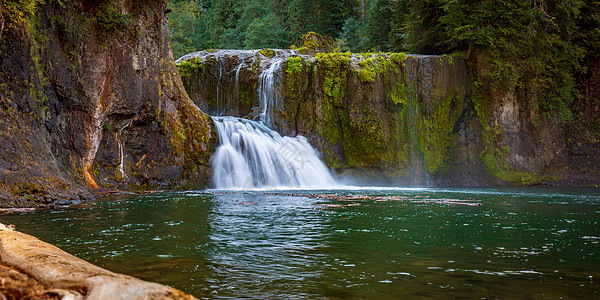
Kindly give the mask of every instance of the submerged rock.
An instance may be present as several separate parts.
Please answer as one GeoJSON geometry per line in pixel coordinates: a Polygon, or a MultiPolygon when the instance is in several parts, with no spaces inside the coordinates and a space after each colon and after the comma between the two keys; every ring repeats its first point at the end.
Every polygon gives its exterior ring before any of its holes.
{"type": "Polygon", "coordinates": [[[17,269],[21,272],[4,271],[0,266],[0,277],[4,278],[4,274],[13,279],[8,282],[4,281],[4,290],[9,289],[9,283],[12,295],[48,297],[47,299],[145,299],[197,299],[173,288],[156,283],[144,281],[130,276],[114,273],[96,266],[69,254],[54,246],[39,240],[32,236],[15,231],[4,224],[0,224],[0,263],[17,269]],[[42,285],[43,289],[39,288],[38,283],[42,285]]]}

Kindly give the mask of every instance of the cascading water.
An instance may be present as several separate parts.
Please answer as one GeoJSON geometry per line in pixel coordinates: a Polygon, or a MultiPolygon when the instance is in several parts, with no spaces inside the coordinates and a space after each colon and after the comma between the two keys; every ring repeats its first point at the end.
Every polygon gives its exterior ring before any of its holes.
{"type": "Polygon", "coordinates": [[[213,117],[219,136],[220,144],[212,159],[214,188],[221,189],[281,188],[330,188],[338,185],[327,168],[319,158],[317,153],[304,137],[282,137],[259,122],[233,117],[213,117]]]}
{"type": "MultiPolygon", "coordinates": [[[[241,61],[236,69],[235,75],[234,90],[234,94],[236,98],[236,102],[239,102],[240,100],[239,87],[239,77],[240,71],[245,61],[244,56],[241,56],[241,61]]],[[[231,104],[229,100],[228,103],[228,108],[231,107],[231,104]]]]}
{"type": "Polygon", "coordinates": [[[275,89],[275,79],[274,74],[280,67],[282,60],[280,57],[271,64],[269,68],[263,71],[259,76],[259,86],[258,90],[261,109],[260,120],[268,127],[273,128],[273,119],[272,114],[274,110],[277,103],[277,93],[275,89]]]}
{"type": "Polygon", "coordinates": [[[220,98],[220,89],[223,70],[222,69],[222,63],[220,57],[218,57],[217,61],[219,70],[219,74],[216,89],[216,99],[217,111],[217,115],[221,115],[222,113],[220,106],[219,108],[220,98]]]}

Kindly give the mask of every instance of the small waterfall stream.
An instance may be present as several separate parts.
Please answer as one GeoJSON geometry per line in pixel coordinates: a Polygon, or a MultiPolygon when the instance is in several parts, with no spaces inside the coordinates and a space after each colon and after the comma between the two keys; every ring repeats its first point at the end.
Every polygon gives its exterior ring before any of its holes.
{"type": "Polygon", "coordinates": [[[219,135],[220,145],[217,149],[212,159],[214,187],[218,189],[284,188],[330,188],[338,185],[323,162],[319,159],[318,154],[304,137],[282,137],[276,132],[266,127],[263,123],[234,117],[213,117],[219,135]]]}
{"type": "Polygon", "coordinates": [[[277,103],[277,93],[275,87],[275,80],[274,75],[277,70],[279,70],[282,61],[281,57],[272,62],[269,68],[264,70],[259,76],[259,86],[258,90],[261,108],[260,120],[268,127],[273,128],[273,114],[275,107],[277,103]]]}

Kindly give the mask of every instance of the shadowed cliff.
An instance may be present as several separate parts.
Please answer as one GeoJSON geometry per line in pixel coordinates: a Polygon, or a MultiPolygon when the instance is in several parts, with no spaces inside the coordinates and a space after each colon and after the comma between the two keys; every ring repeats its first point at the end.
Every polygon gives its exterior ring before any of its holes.
{"type": "Polygon", "coordinates": [[[0,39],[1,80],[0,89],[0,133],[3,137],[0,146],[0,197],[2,206],[36,206],[60,202],[66,203],[88,199],[95,193],[107,192],[116,189],[203,187],[210,176],[208,161],[214,148],[213,122],[190,101],[182,85],[168,44],[165,11],[167,1],[98,1],[68,0],[64,1],[4,1],[0,7],[3,23],[0,39]]]}

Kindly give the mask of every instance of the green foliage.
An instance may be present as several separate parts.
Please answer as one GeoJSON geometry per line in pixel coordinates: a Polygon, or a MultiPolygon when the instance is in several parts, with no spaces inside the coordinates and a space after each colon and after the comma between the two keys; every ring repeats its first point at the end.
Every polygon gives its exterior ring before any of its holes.
{"type": "Polygon", "coordinates": [[[24,24],[26,18],[34,12],[37,5],[42,0],[16,0],[12,1],[4,0],[0,2],[0,12],[1,22],[2,28],[6,22],[10,26],[18,26],[24,24]],[[11,22],[5,21],[4,12],[7,12],[9,18],[11,22]]]}
{"type": "Polygon", "coordinates": [[[287,48],[290,44],[286,37],[285,28],[282,27],[280,22],[275,14],[269,13],[263,18],[255,18],[249,25],[246,31],[244,43],[246,49],[255,49],[264,47],[275,48],[287,48]]]}
{"type": "Polygon", "coordinates": [[[287,66],[286,73],[289,75],[296,74],[301,72],[303,68],[302,62],[302,58],[295,56],[290,56],[287,61],[287,66]]]}
{"type": "Polygon", "coordinates": [[[391,31],[391,18],[393,13],[390,4],[391,1],[387,0],[373,1],[366,17],[365,23],[362,29],[362,37],[360,45],[363,51],[389,51],[393,50],[389,46],[389,39],[388,37],[391,31]]]}
{"type": "Polygon", "coordinates": [[[208,12],[196,1],[170,1],[167,7],[172,10],[167,16],[169,24],[169,28],[170,34],[169,39],[174,57],[178,58],[188,53],[213,47],[210,28],[208,12]]]}
{"type": "Polygon", "coordinates": [[[355,1],[347,0],[336,1],[332,0],[294,0],[290,1],[272,0],[219,0],[207,1],[185,0],[175,0],[170,2],[168,6],[172,11],[168,16],[171,35],[170,39],[175,57],[179,57],[189,52],[203,50],[213,47],[233,49],[287,48],[300,39],[303,34],[309,31],[314,31],[327,36],[337,37],[345,20],[354,13],[355,1]]]}
{"type": "MultiPolygon", "coordinates": [[[[388,51],[399,52],[408,51],[421,54],[440,54],[457,52],[470,53],[470,58],[477,57],[484,80],[495,83],[493,87],[499,92],[512,91],[526,105],[538,111],[540,116],[568,124],[573,118],[571,108],[577,96],[577,77],[587,69],[582,63],[587,58],[600,57],[600,2],[576,0],[569,1],[499,0],[470,1],[466,0],[437,0],[421,1],[389,0],[365,1],[365,14],[363,18],[359,1],[307,0],[282,1],[278,0],[217,0],[201,2],[193,0],[176,0],[168,5],[174,10],[169,16],[174,56],[211,47],[230,48],[286,48],[299,41],[304,33],[312,31],[338,39],[325,51],[388,51]]],[[[358,71],[362,81],[372,82],[378,73],[369,67],[358,71]]],[[[318,42],[311,39],[298,47],[299,53],[314,53],[318,42]]],[[[392,61],[400,62],[403,57],[392,57],[392,61]]]]}
{"type": "Polygon", "coordinates": [[[342,32],[340,34],[340,39],[344,41],[343,47],[341,47],[340,51],[360,52],[364,48],[360,45],[362,44],[362,40],[361,36],[364,34],[361,31],[361,25],[359,21],[353,17],[348,17],[350,18],[346,19],[342,28],[342,32]]]}
{"type": "Polygon", "coordinates": [[[583,54],[583,49],[573,42],[571,32],[577,32],[576,20],[582,6],[583,1],[572,1],[561,3],[554,2],[529,4],[517,1],[509,1],[501,2],[492,0],[481,1],[476,4],[463,0],[451,2],[444,7],[446,14],[439,18],[441,24],[445,26],[450,41],[456,43],[466,41],[477,49],[485,50],[489,57],[489,79],[496,89],[517,89],[535,101],[534,106],[547,117],[556,119],[562,122],[570,122],[572,117],[569,107],[575,96],[575,71],[579,66],[579,60],[583,54]]]}
{"type": "Polygon", "coordinates": [[[194,57],[187,60],[183,60],[176,65],[180,75],[184,84],[187,84],[190,78],[194,74],[199,74],[202,72],[203,62],[202,58],[194,57]]]}

